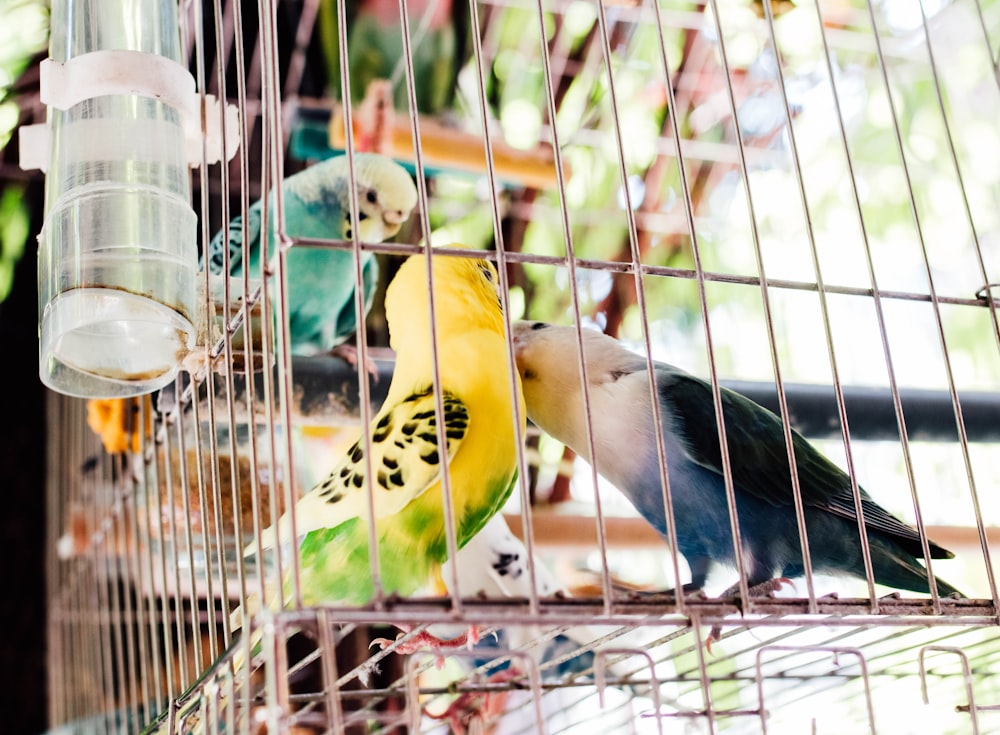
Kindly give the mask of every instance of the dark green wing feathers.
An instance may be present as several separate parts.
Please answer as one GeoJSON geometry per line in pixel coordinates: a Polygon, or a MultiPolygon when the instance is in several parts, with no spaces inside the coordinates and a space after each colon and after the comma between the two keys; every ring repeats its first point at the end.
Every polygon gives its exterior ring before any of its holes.
{"type": "MultiPolygon", "coordinates": [[[[794,497],[782,424],[778,416],[738,393],[721,388],[727,444],[734,484],[741,489],[777,507],[793,505],[794,497]]],[[[723,472],[711,383],[672,368],[661,368],[656,371],[661,403],[668,411],[692,461],[719,473],[723,472]]],[[[857,517],[850,477],[813,447],[801,434],[793,429],[792,436],[801,493],[803,503],[855,521],[857,517]]],[[[918,532],[883,509],[861,488],[862,506],[866,528],[892,536],[917,557],[924,557],[918,532]]],[[[954,554],[930,542],[931,558],[951,558],[954,554]]]]}

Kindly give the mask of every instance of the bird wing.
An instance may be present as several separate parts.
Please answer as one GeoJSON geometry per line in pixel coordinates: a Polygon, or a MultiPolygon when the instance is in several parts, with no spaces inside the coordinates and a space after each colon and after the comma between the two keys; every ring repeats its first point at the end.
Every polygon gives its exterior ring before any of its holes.
{"type": "MultiPolygon", "coordinates": [[[[439,453],[434,394],[431,387],[427,387],[380,411],[373,423],[371,435],[371,468],[376,476],[372,490],[376,519],[396,514],[441,479],[441,457],[439,453]]],[[[299,500],[296,506],[296,534],[300,537],[312,531],[336,527],[353,517],[368,517],[368,502],[365,488],[364,443],[360,439],[350,447],[343,459],[325,479],[299,500]]],[[[469,413],[467,406],[454,394],[445,391],[443,395],[445,437],[447,443],[445,461],[451,461],[468,431],[469,413]]],[[[279,521],[279,533],[283,542],[291,538],[290,520],[286,514],[279,521]]],[[[273,527],[262,532],[261,542],[266,549],[275,542],[273,527]]],[[[247,554],[255,553],[256,546],[252,544],[245,549],[247,554]]]]}
{"type": "Polygon", "coordinates": [[[237,215],[230,220],[229,227],[229,237],[224,246],[225,227],[220,229],[210,243],[208,249],[208,264],[211,273],[218,275],[223,272],[225,246],[228,246],[230,261],[230,274],[239,273],[242,263],[242,245],[245,239],[252,245],[259,244],[261,221],[259,202],[249,208],[245,227],[242,215],[237,215]]]}
{"type": "MultiPolygon", "coordinates": [[[[337,315],[334,331],[335,338],[339,341],[345,339],[357,330],[357,317],[353,298],[349,298],[343,304],[337,315]]],[[[365,314],[370,311],[377,287],[378,271],[378,263],[375,257],[370,257],[363,263],[362,274],[365,314]]],[[[353,297],[353,288],[351,293],[353,297]]]]}
{"type": "MultiPolygon", "coordinates": [[[[777,507],[793,505],[794,496],[782,423],[778,416],[742,395],[721,387],[726,437],[734,486],[777,507]]],[[[721,455],[711,383],[674,369],[658,369],[658,391],[663,404],[668,410],[691,461],[722,474],[721,455]]],[[[793,429],[792,436],[802,500],[804,504],[856,521],[857,515],[849,476],[812,446],[800,433],[793,429]]],[[[862,506],[866,527],[919,545],[920,536],[917,530],[893,516],[861,490],[862,506]]],[[[932,550],[951,554],[931,543],[932,550]]]]}

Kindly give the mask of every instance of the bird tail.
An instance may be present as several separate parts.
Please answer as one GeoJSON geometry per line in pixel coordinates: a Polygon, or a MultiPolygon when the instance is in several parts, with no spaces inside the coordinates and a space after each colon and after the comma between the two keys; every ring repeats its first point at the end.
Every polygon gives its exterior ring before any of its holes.
{"type": "Polygon", "coordinates": [[[942,597],[951,596],[963,598],[968,597],[966,595],[948,583],[938,577],[935,577],[936,586],[937,586],[938,595],[942,597]]]}
{"type": "MultiPolygon", "coordinates": [[[[291,531],[291,520],[289,514],[285,513],[280,517],[276,528],[272,525],[261,530],[259,544],[265,551],[275,547],[280,539],[283,544],[289,542],[292,536],[291,531]]],[[[258,545],[255,540],[246,545],[243,550],[244,559],[250,557],[257,553],[258,545]]]]}
{"type": "MultiPolygon", "coordinates": [[[[925,593],[930,593],[927,569],[910,553],[902,549],[889,547],[879,542],[871,545],[873,571],[876,582],[891,587],[925,593]]],[[[967,597],[962,592],[938,577],[933,577],[940,597],[952,596],[967,597]]]]}

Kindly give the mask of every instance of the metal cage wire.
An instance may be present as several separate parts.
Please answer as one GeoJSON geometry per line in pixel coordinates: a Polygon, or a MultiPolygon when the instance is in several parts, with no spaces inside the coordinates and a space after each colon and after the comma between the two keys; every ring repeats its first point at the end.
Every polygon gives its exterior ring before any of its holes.
{"type": "MultiPolygon", "coordinates": [[[[390,79],[399,96],[374,116],[348,55],[373,40],[352,35],[351,2],[190,2],[178,3],[183,39],[200,89],[240,108],[240,147],[231,163],[191,169],[202,244],[259,198],[274,194],[277,238],[263,244],[262,269],[204,298],[207,315],[247,293],[172,388],[126,406],[124,451],[111,452],[88,427],[88,406],[53,394],[49,402],[49,651],[52,723],[95,732],[580,732],[989,732],[998,730],[996,537],[998,355],[995,164],[998,155],[1000,3],[983,0],[944,2],[548,2],[439,0],[374,4],[397,44],[390,79]],[[525,548],[527,593],[511,597],[467,588],[461,555],[441,576],[453,594],[385,594],[377,553],[369,561],[375,597],[363,607],[303,605],[300,553],[280,544],[266,564],[245,559],[241,550],[326,474],[384,401],[393,366],[380,297],[403,257],[419,252],[433,243],[436,258],[486,258],[497,265],[506,329],[523,317],[576,326],[579,356],[585,329],[597,326],[633,347],[647,365],[663,359],[710,380],[737,568],[710,574],[705,596],[658,593],[686,581],[689,568],[678,548],[663,434],[655,432],[668,533],[663,540],[594,468],[531,424],[519,440],[517,484],[502,514],[525,548]],[[931,538],[956,551],[957,560],[926,562],[927,574],[957,580],[970,599],[892,592],[876,583],[867,534],[857,533],[868,579],[847,580],[816,574],[804,543],[803,579],[774,597],[751,597],[722,407],[722,387],[736,388],[781,416],[787,447],[797,427],[849,474],[856,509],[862,487],[917,529],[926,560],[931,538]],[[318,159],[371,145],[413,172],[418,204],[406,227],[388,243],[289,236],[280,179],[318,159]],[[351,251],[359,365],[374,365],[378,377],[328,356],[292,356],[287,255],[293,247],[351,251]],[[418,54],[439,40],[432,20],[443,6],[469,40],[448,106],[427,112],[418,54]],[[459,630],[480,625],[482,640],[467,650],[396,655],[396,648],[424,630],[459,630]],[[365,318],[361,253],[377,253],[382,273],[375,305],[365,318]],[[373,654],[370,641],[401,624],[410,632],[373,654]],[[563,590],[547,594],[537,565],[553,571],[563,590]],[[292,597],[280,602],[273,586],[288,574],[292,597]],[[253,617],[242,612],[255,595],[266,603],[253,617]],[[715,625],[723,632],[710,649],[702,643],[715,625]],[[718,596],[738,576],[736,596],[718,596]],[[447,247],[461,237],[476,250],[447,247]]],[[[800,543],[808,537],[795,452],[786,452],[800,543]]],[[[459,550],[447,471],[443,491],[449,558],[459,550]]],[[[444,417],[439,354],[434,351],[435,412],[444,417]]],[[[588,454],[595,455],[591,397],[584,391],[588,454]]],[[[518,377],[515,350],[508,340],[506,374],[512,395],[518,377]]]]}

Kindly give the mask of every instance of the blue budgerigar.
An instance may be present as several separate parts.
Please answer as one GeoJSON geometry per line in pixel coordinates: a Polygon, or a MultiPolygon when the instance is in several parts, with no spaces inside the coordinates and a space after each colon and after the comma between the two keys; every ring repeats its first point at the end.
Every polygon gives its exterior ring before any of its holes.
{"type": "MultiPolygon", "coordinates": [[[[292,355],[309,355],[327,352],[339,347],[357,328],[354,294],[355,283],[352,251],[328,248],[295,246],[287,253],[288,317],[292,355]]],[[[286,178],[283,183],[283,202],[287,234],[292,237],[350,240],[353,234],[350,207],[348,157],[343,155],[322,161],[286,178]]],[[[377,243],[395,236],[418,202],[416,187],[409,173],[391,158],[372,153],[357,153],[353,156],[358,209],[358,237],[362,242],[377,243]]],[[[251,275],[260,273],[262,200],[258,200],[249,209],[246,223],[239,215],[230,222],[227,243],[223,227],[208,245],[208,265],[213,274],[223,273],[225,244],[229,245],[230,275],[240,275],[244,268],[242,243],[249,241],[249,267],[251,275]]],[[[377,261],[373,253],[364,252],[362,258],[366,313],[371,306],[378,275],[377,261]]],[[[269,253],[276,247],[275,228],[276,220],[272,193],[269,217],[269,253]]]]}
{"type": "MultiPolygon", "coordinates": [[[[692,580],[685,590],[702,589],[713,562],[736,566],[711,384],[670,365],[656,361],[655,375],[678,548],[691,568],[692,580]]],[[[779,416],[736,392],[722,388],[723,413],[748,587],[752,595],[777,590],[779,577],[791,578],[805,575],[783,427],[779,416]]],[[[644,517],[666,538],[667,532],[646,360],[609,336],[585,328],[582,333],[597,471],[624,493],[644,517]]],[[[587,459],[590,455],[580,377],[576,328],[520,321],[512,330],[529,418],[540,428],[587,459]]],[[[793,429],[792,433],[812,567],[816,573],[866,578],[851,478],[793,429]]],[[[861,489],[861,501],[875,582],[893,588],[929,593],[928,573],[918,560],[924,556],[919,532],[888,512],[861,489]]],[[[928,540],[932,559],[953,558],[951,552],[928,540]]],[[[937,594],[962,596],[953,586],[936,578],[937,594]]]]}

